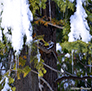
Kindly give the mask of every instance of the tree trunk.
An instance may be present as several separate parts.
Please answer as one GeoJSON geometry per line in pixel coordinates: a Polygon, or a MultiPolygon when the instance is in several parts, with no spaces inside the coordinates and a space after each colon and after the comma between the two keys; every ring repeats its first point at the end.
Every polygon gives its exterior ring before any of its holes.
{"type": "MultiPolygon", "coordinates": [[[[20,80],[16,80],[15,84],[16,88],[16,91],[39,91],[38,84],[38,75],[32,72],[31,72],[24,78],[23,79],[23,74],[20,75],[21,79],[20,80]]],[[[26,55],[27,57],[27,61],[25,65],[26,67],[27,65],[31,67],[31,69],[35,70],[34,65],[33,67],[33,63],[30,64],[30,58],[31,54],[30,56],[31,52],[30,54],[31,50],[32,49],[30,49],[26,46],[25,46],[22,51],[20,55],[21,56],[22,56],[26,55]],[[28,54],[27,55],[27,53],[28,53],[28,54]]]]}
{"type": "MultiPolygon", "coordinates": [[[[56,49],[56,29],[54,27],[50,26],[47,27],[43,25],[39,25],[37,26],[38,25],[35,26],[37,35],[44,35],[44,39],[46,42],[50,41],[54,42],[54,47],[52,49],[55,53],[56,49]]],[[[47,72],[44,76],[44,78],[50,85],[54,91],[57,91],[57,85],[54,84],[54,82],[57,77],[57,73],[53,71],[46,67],[45,67],[47,71],[47,72]]],[[[42,54],[41,52],[42,59],[44,60],[45,64],[46,64],[55,69],[57,69],[57,62],[52,52],[48,54],[47,55],[44,51],[42,54]]],[[[50,14],[49,8],[50,10],[49,5],[49,0],[47,0],[47,4],[45,5],[47,5],[45,11],[44,9],[42,13],[44,17],[45,16],[48,18],[46,19],[51,19],[49,18],[50,14]]],[[[51,2],[51,17],[54,18],[55,18],[55,4],[52,0],[51,2]]],[[[50,90],[45,83],[44,86],[43,91],[50,91],[50,90]]]]}
{"type": "MultiPolygon", "coordinates": [[[[23,77],[21,74],[21,78],[20,80],[16,80],[16,91],[36,91],[40,90],[38,88],[38,75],[35,74],[31,72],[24,78],[23,77]]],[[[44,40],[48,42],[49,41],[50,41],[54,42],[54,46],[52,50],[55,52],[56,50],[56,31],[54,27],[50,26],[47,27],[43,25],[36,25],[34,26],[35,28],[34,32],[35,31],[37,35],[44,35],[44,40]]],[[[54,84],[54,82],[57,77],[57,73],[53,71],[46,67],[45,67],[47,71],[47,72],[44,76],[44,78],[50,85],[54,91],[57,91],[57,85],[54,84]]],[[[44,52],[41,54],[42,58],[46,64],[53,68],[57,69],[57,62],[52,52],[48,54],[47,54],[44,52]]],[[[42,13],[43,17],[44,15],[49,19],[48,20],[51,18],[48,18],[50,15],[49,6],[49,0],[47,0],[46,6],[47,4],[45,11],[44,9],[42,13]]],[[[51,2],[51,17],[54,18],[55,18],[55,4],[52,0],[51,2]]],[[[50,90],[46,84],[44,82],[43,86],[44,85],[43,91],[50,91],[50,90]]],[[[25,54],[28,50],[28,48],[24,47],[23,51],[22,49],[22,54],[20,55],[25,55],[25,54]]],[[[27,60],[27,64],[25,65],[29,65],[30,57],[30,53],[27,58],[28,58],[27,60]]],[[[35,64],[33,63],[29,66],[35,70],[33,66],[35,64]]]]}

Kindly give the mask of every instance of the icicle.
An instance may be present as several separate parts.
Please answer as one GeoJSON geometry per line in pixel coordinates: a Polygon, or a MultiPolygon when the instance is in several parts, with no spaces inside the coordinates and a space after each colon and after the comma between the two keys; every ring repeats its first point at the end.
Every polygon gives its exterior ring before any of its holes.
{"type": "Polygon", "coordinates": [[[10,77],[12,65],[12,51],[10,50],[8,61],[10,62],[9,74],[10,77]]]}
{"type": "MultiPolygon", "coordinates": [[[[91,59],[90,62],[90,74],[91,72],[91,65],[92,67],[91,63],[91,59]]],[[[91,56],[92,58],[92,55],[91,56]]]]}
{"type": "Polygon", "coordinates": [[[16,55],[15,59],[16,63],[16,76],[17,74],[17,70],[19,67],[19,56],[17,57],[16,55]]]}
{"type": "Polygon", "coordinates": [[[73,56],[74,50],[72,50],[72,75],[73,73],[73,65],[74,67],[73,56]]]}
{"type": "Polygon", "coordinates": [[[37,54],[38,52],[37,57],[39,63],[40,61],[40,59],[41,55],[39,51],[39,49],[37,49],[37,54]]]}
{"type": "Polygon", "coordinates": [[[51,0],[49,0],[49,12],[50,22],[51,20],[51,0]]]}
{"type": "MultiPolygon", "coordinates": [[[[40,15],[42,15],[42,8],[40,6],[40,15]]],[[[41,4],[41,0],[40,0],[40,4],[41,4]]]]}
{"type": "MultiPolygon", "coordinates": [[[[87,87],[87,79],[85,79],[85,87],[87,87]]],[[[88,72],[85,72],[85,76],[88,76],[87,73],[88,72]]]]}

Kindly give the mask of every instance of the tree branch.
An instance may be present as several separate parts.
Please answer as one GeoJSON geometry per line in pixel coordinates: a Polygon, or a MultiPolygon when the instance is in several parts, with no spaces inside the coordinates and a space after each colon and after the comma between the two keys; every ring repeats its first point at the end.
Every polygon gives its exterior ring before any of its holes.
{"type": "Polygon", "coordinates": [[[42,63],[43,65],[52,70],[55,72],[63,74],[64,73],[60,71],[55,69],[44,63],[42,63]]]}
{"type": "Polygon", "coordinates": [[[38,44],[36,46],[40,49],[47,54],[51,53],[53,51],[50,49],[46,49],[45,47],[38,44]]]}
{"type": "Polygon", "coordinates": [[[63,76],[61,77],[56,79],[55,82],[56,83],[58,83],[62,81],[62,80],[69,79],[79,80],[92,79],[92,76],[85,76],[81,77],[75,76],[63,76]]]}
{"type": "Polygon", "coordinates": [[[49,83],[44,79],[41,77],[39,78],[49,87],[50,91],[54,91],[51,87],[49,83]]]}
{"type": "MultiPolygon", "coordinates": [[[[50,85],[44,78],[40,77],[38,78],[40,79],[47,85],[50,90],[50,91],[54,91],[51,87],[50,85]]],[[[31,70],[31,72],[36,73],[34,74],[39,74],[37,71],[31,70]]]]}
{"type": "Polygon", "coordinates": [[[48,25],[50,25],[57,28],[62,29],[64,28],[55,24],[53,24],[50,22],[44,20],[39,17],[36,17],[35,20],[40,20],[44,22],[48,22],[48,25]]]}
{"type": "MultiPolygon", "coordinates": [[[[44,52],[48,54],[52,52],[56,60],[59,62],[59,61],[56,55],[52,49],[48,49],[41,45],[37,44],[37,47],[43,51],[44,52]]],[[[65,73],[72,76],[77,76],[75,75],[74,75],[64,70],[63,67],[61,65],[61,67],[64,71],[64,73],[65,73]]],[[[47,66],[49,69],[53,70],[52,69],[52,68],[45,64],[43,65],[47,66]]],[[[62,73],[61,71],[57,71],[55,68],[53,71],[57,72],[62,73]]]]}

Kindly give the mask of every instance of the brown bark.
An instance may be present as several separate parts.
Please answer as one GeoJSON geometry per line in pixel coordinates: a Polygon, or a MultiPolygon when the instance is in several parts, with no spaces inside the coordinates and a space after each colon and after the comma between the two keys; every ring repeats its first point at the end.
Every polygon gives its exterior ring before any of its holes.
{"type": "MultiPolygon", "coordinates": [[[[52,49],[55,53],[56,49],[56,29],[53,27],[48,25],[48,27],[47,27],[43,25],[37,25],[35,26],[37,35],[44,35],[44,39],[46,42],[50,41],[54,42],[54,47],[52,49]]],[[[57,73],[46,67],[45,67],[47,71],[47,72],[44,76],[44,78],[50,85],[54,91],[57,91],[57,85],[54,84],[54,82],[57,77],[57,73]]],[[[44,60],[45,64],[46,64],[55,69],[57,69],[57,62],[52,52],[48,53],[48,54],[44,52],[41,52],[42,59],[44,60]]],[[[48,20],[49,18],[48,19],[49,15],[49,5],[48,0],[47,1],[46,5],[47,4],[45,11],[44,9],[42,13],[44,14],[42,15],[47,17],[48,20]]],[[[51,9],[52,7],[51,14],[52,18],[55,18],[55,4],[52,0],[51,2],[51,9]]],[[[44,85],[43,91],[50,91],[50,90],[47,86],[47,85],[43,83],[44,85]]]]}

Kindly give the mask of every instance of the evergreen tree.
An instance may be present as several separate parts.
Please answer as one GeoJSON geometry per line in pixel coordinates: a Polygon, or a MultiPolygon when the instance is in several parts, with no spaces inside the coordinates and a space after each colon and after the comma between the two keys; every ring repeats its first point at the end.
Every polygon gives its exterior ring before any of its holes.
{"type": "MultiPolygon", "coordinates": [[[[20,35],[21,35],[23,40],[21,41],[23,48],[19,48],[18,50],[21,49],[20,53],[17,57],[15,49],[10,40],[11,39],[6,37],[9,35],[14,35],[12,33],[12,28],[8,27],[7,29],[8,33],[5,33],[5,30],[1,23],[3,22],[2,16],[4,12],[2,6],[5,5],[9,5],[7,4],[3,4],[6,2],[0,1],[0,35],[0,41],[0,73],[0,79],[2,79],[0,82],[0,89],[1,91],[5,89],[5,86],[9,85],[8,86],[7,90],[11,90],[15,91],[15,87],[16,87],[16,91],[39,91],[37,90],[44,91],[68,91],[73,90],[70,88],[77,87],[81,89],[83,89],[80,87],[88,88],[92,90],[92,69],[91,71],[92,65],[92,45],[91,41],[92,29],[92,0],[39,0],[29,0],[30,5],[30,9],[32,13],[34,18],[32,24],[33,29],[33,33],[31,37],[33,37],[33,40],[27,45],[26,40],[28,43],[28,38],[29,34],[22,31],[21,31],[20,35]],[[56,42],[58,42],[62,48],[56,52],[56,42]],[[79,26],[81,27],[77,27],[79,23],[81,23],[79,26]],[[86,31],[85,37],[83,33],[84,32],[85,33],[86,31]],[[79,12],[78,8],[80,8],[79,12]]],[[[25,23],[23,19],[22,23],[24,28],[26,29],[29,28],[25,26],[25,23]]],[[[9,24],[6,24],[7,26],[12,24],[9,21],[9,24]]],[[[31,13],[27,13],[27,15],[31,16],[31,13]]],[[[22,7],[24,5],[25,5],[22,1],[22,7]]],[[[23,14],[24,14],[22,10],[21,8],[22,15],[23,14]]],[[[28,20],[32,20],[32,16],[31,18],[28,20]]],[[[12,14],[11,11],[10,14],[12,14]]],[[[30,25],[29,22],[27,24],[29,24],[30,25]]],[[[24,2],[27,3],[29,2],[24,2]]]]}

